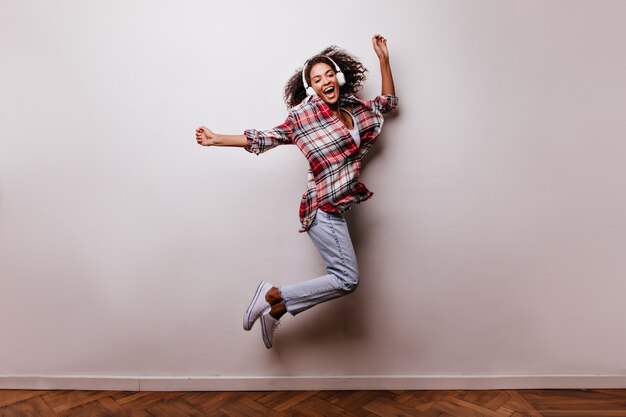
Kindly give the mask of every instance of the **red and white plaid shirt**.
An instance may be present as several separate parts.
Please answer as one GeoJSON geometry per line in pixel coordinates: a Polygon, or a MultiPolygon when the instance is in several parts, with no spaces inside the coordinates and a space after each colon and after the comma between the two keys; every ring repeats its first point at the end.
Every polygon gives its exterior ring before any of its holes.
{"type": "Polygon", "coordinates": [[[373,192],[367,189],[365,185],[357,180],[361,169],[361,160],[375,142],[381,131],[383,123],[382,114],[392,110],[397,106],[398,98],[394,95],[381,95],[370,101],[364,100],[352,95],[340,97],[340,106],[351,105],[353,115],[357,123],[361,139],[360,147],[357,145],[346,127],[331,111],[328,105],[319,97],[315,96],[292,108],[284,123],[268,130],[247,129],[244,133],[247,139],[245,150],[258,155],[279,145],[288,144],[296,144],[309,162],[307,189],[302,197],[299,212],[302,227],[299,232],[307,231],[315,217],[317,207],[326,212],[341,213],[347,210],[354,204],[360,203],[372,197],[373,192]]]}

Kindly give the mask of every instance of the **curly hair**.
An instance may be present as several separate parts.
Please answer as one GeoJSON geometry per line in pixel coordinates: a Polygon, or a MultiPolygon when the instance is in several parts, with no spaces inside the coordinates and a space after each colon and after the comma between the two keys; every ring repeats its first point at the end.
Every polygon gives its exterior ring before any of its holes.
{"type": "MultiPolygon", "coordinates": [[[[335,71],[335,66],[325,57],[329,57],[337,63],[345,77],[346,83],[340,87],[339,95],[355,94],[361,89],[362,85],[366,78],[367,70],[362,63],[345,51],[334,45],[333,44],[308,60],[306,64],[308,71],[304,72],[308,84],[310,85],[310,69],[316,64],[322,62],[327,63],[335,71]]],[[[288,108],[292,108],[302,102],[307,96],[302,79],[302,75],[303,67],[296,71],[288,81],[284,90],[284,100],[288,108]]]]}

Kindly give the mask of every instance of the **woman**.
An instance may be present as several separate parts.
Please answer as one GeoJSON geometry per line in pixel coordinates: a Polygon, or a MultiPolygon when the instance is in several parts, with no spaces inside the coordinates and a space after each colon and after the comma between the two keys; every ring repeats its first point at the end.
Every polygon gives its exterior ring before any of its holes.
{"type": "Polygon", "coordinates": [[[386,39],[380,35],[374,35],[372,39],[373,47],[379,59],[382,78],[382,94],[369,102],[355,96],[365,78],[366,69],[359,61],[335,46],[331,46],[307,61],[301,70],[294,74],[285,86],[285,100],[290,112],[284,123],[272,129],[261,131],[254,129],[245,130],[243,135],[218,135],[202,125],[196,131],[197,143],[204,146],[238,146],[257,155],[282,144],[296,144],[309,162],[307,191],[302,196],[299,213],[302,226],[299,232],[307,232],[325,261],[327,274],[307,281],[278,288],[264,280],[259,284],[244,315],[244,330],[250,330],[256,320],[260,318],[263,340],[267,348],[271,348],[275,329],[283,315],[288,312],[295,315],[318,304],[353,292],[359,284],[358,266],[344,214],[353,205],[371,198],[373,193],[357,180],[360,173],[362,159],[377,139],[383,124],[382,114],[394,109],[397,105],[386,39]]]}

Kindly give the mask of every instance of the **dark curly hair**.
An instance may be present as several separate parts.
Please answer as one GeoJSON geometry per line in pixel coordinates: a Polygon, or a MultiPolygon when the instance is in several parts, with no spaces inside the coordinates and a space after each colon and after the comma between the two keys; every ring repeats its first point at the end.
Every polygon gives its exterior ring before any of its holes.
{"type": "MultiPolygon", "coordinates": [[[[327,56],[336,62],[344,75],[346,80],[346,84],[340,87],[339,95],[355,94],[361,89],[362,85],[366,78],[367,70],[362,63],[345,51],[334,45],[333,44],[308,60],[305,75],[308,84],[310,85],[310,69],[316,64],[320,62],[328,63],[335,72],[335,66],[326,58],[327,56]]],[[[302,67],[294,73],[287,83],[284,90],[284,100],[288,108],[292,108],[302,102],[307,96],[302,79],[302,71],[302,67]]]]}

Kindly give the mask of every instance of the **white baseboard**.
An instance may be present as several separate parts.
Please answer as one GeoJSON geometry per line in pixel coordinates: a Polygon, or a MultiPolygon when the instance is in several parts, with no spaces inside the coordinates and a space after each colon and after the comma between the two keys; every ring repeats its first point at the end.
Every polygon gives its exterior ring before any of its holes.
{"type": "Polygon", "coordinates": [[[59,376],[0,376],[0,389],[74,390],[154,391],[261,391],[304,390],[452,390],[457,389],[474,390],[499,389],[626,389],[626,375],[497,375],[493,376],[477,375],[442,376],[441,375],[407,376],[295,377],[141,377],[59,376]]]}

